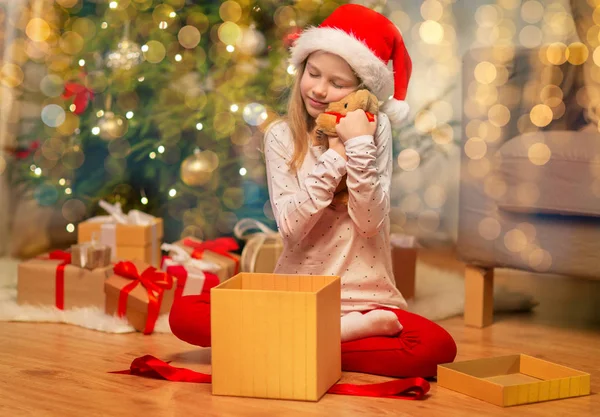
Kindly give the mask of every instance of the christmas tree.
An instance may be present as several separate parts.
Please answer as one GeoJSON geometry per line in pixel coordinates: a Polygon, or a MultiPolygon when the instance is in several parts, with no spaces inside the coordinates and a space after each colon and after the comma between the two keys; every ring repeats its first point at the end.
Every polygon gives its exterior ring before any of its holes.
{"type": "Polygon", "coordinates": [[[272,224],[261,147],[264,130],[270,122],[285,112],[286,95],[291,84],[293,71],[287,64],[289,41],[304,26],[318,23],[343,1],[298,0],[294,1],[264,0],[193,1],[187,0],[56,0],[43,2],[32,1],[15,24],[22,59],[14,64],[14,87],[21,101],[39,106],[34,117],[24,118],[9,170],[12,180],[41,205],[59,207],[73,231],[77,222],[100,213],[98,202],[102,199],[122,205],[124,212],[135,208],[165,219],[165,241],[177,240],[182,234],[208,238],[230,233],[237,220],[248,216],[272,224]]]}

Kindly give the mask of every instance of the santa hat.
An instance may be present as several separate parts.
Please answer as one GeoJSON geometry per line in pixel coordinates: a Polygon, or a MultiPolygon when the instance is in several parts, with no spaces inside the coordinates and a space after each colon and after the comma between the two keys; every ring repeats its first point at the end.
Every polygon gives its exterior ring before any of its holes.
{"type": "Polygon", "coordinates": [[[405,100],[408,85],[412,69],[412,63],[399,30],[389,19],[375,11],[358,4],[348,4],[339,7],[317,27],[310,27],[299,34],[291,48],[290,63],[297,69],[311,53],[319,50],[335,54],[343,58],[353,69],[365,85],[383,104],[381,110],[389,116],[392,124],[397,125],[405,119],[408,114],[409,108],[405,100]],[[393,71],[387,65],[391,59],[393,71]]]}

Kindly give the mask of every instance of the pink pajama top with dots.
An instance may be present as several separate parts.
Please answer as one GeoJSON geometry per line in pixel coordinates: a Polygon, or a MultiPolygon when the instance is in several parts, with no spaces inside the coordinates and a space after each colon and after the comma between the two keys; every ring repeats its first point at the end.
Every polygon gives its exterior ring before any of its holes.
{"type": "Polygon", "coordinates": [[[296,174],[288,167],[294,150],[291,132],[285,121],[276,122],[266,133],[264,147],[269,195],[274,216],[285,247],[274,270],[275,274],[330,275],[339,275],[342,283],[341,298],[342,314],[384,307],[406,309],[406,302],[393,283],[390,241],[390,188],[392,169],[392,142],[390,121],[385,114],[379,113],[375,137],[368,135],[351,138],[345,144],[348,161],[344,160],[336,151],[319,146],[310,146],[304,162],[296,174]],[[334,195],[334,189],[346,173],[349,196],[348,206],[343,205],[335,210],[329,207],[334,195]]]}

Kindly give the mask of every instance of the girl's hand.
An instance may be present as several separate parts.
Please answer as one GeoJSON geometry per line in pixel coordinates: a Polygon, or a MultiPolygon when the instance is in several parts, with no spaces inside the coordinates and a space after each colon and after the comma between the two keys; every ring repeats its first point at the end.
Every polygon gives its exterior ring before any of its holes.
{"type": "Polygon", "coordinates": [[[377,118],[376,114],[373,122],[369,122],[363,109],[359,109],[348,113],[346,116],[342,118],[336,126],[336,130],[341,141],[344,143],[348,140],[355,137],[365,135],[369,135],[373,136],[375,134],[377,125],[377,118]]]}
{"type": "Polygon", "coordinates": [[[343,159],[347,161],[347,157],[344,143],[341,141],[339,137],[331,136],[329,138],[328,136],[329,144],[329,149],[332,149],[336,151],[343,159]]]}

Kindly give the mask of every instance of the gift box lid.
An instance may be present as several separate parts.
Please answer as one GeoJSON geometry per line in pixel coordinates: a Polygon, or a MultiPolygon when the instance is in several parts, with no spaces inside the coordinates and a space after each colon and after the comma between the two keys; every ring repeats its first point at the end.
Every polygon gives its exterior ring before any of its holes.
{"type": "Polygon", "coordinates": [[[438,386],[453,390],[499,406],[510,406],[585,395],[590,394],[590,374],[537,358],[522,354],[472,360],[438,365],[438,386]]]}

